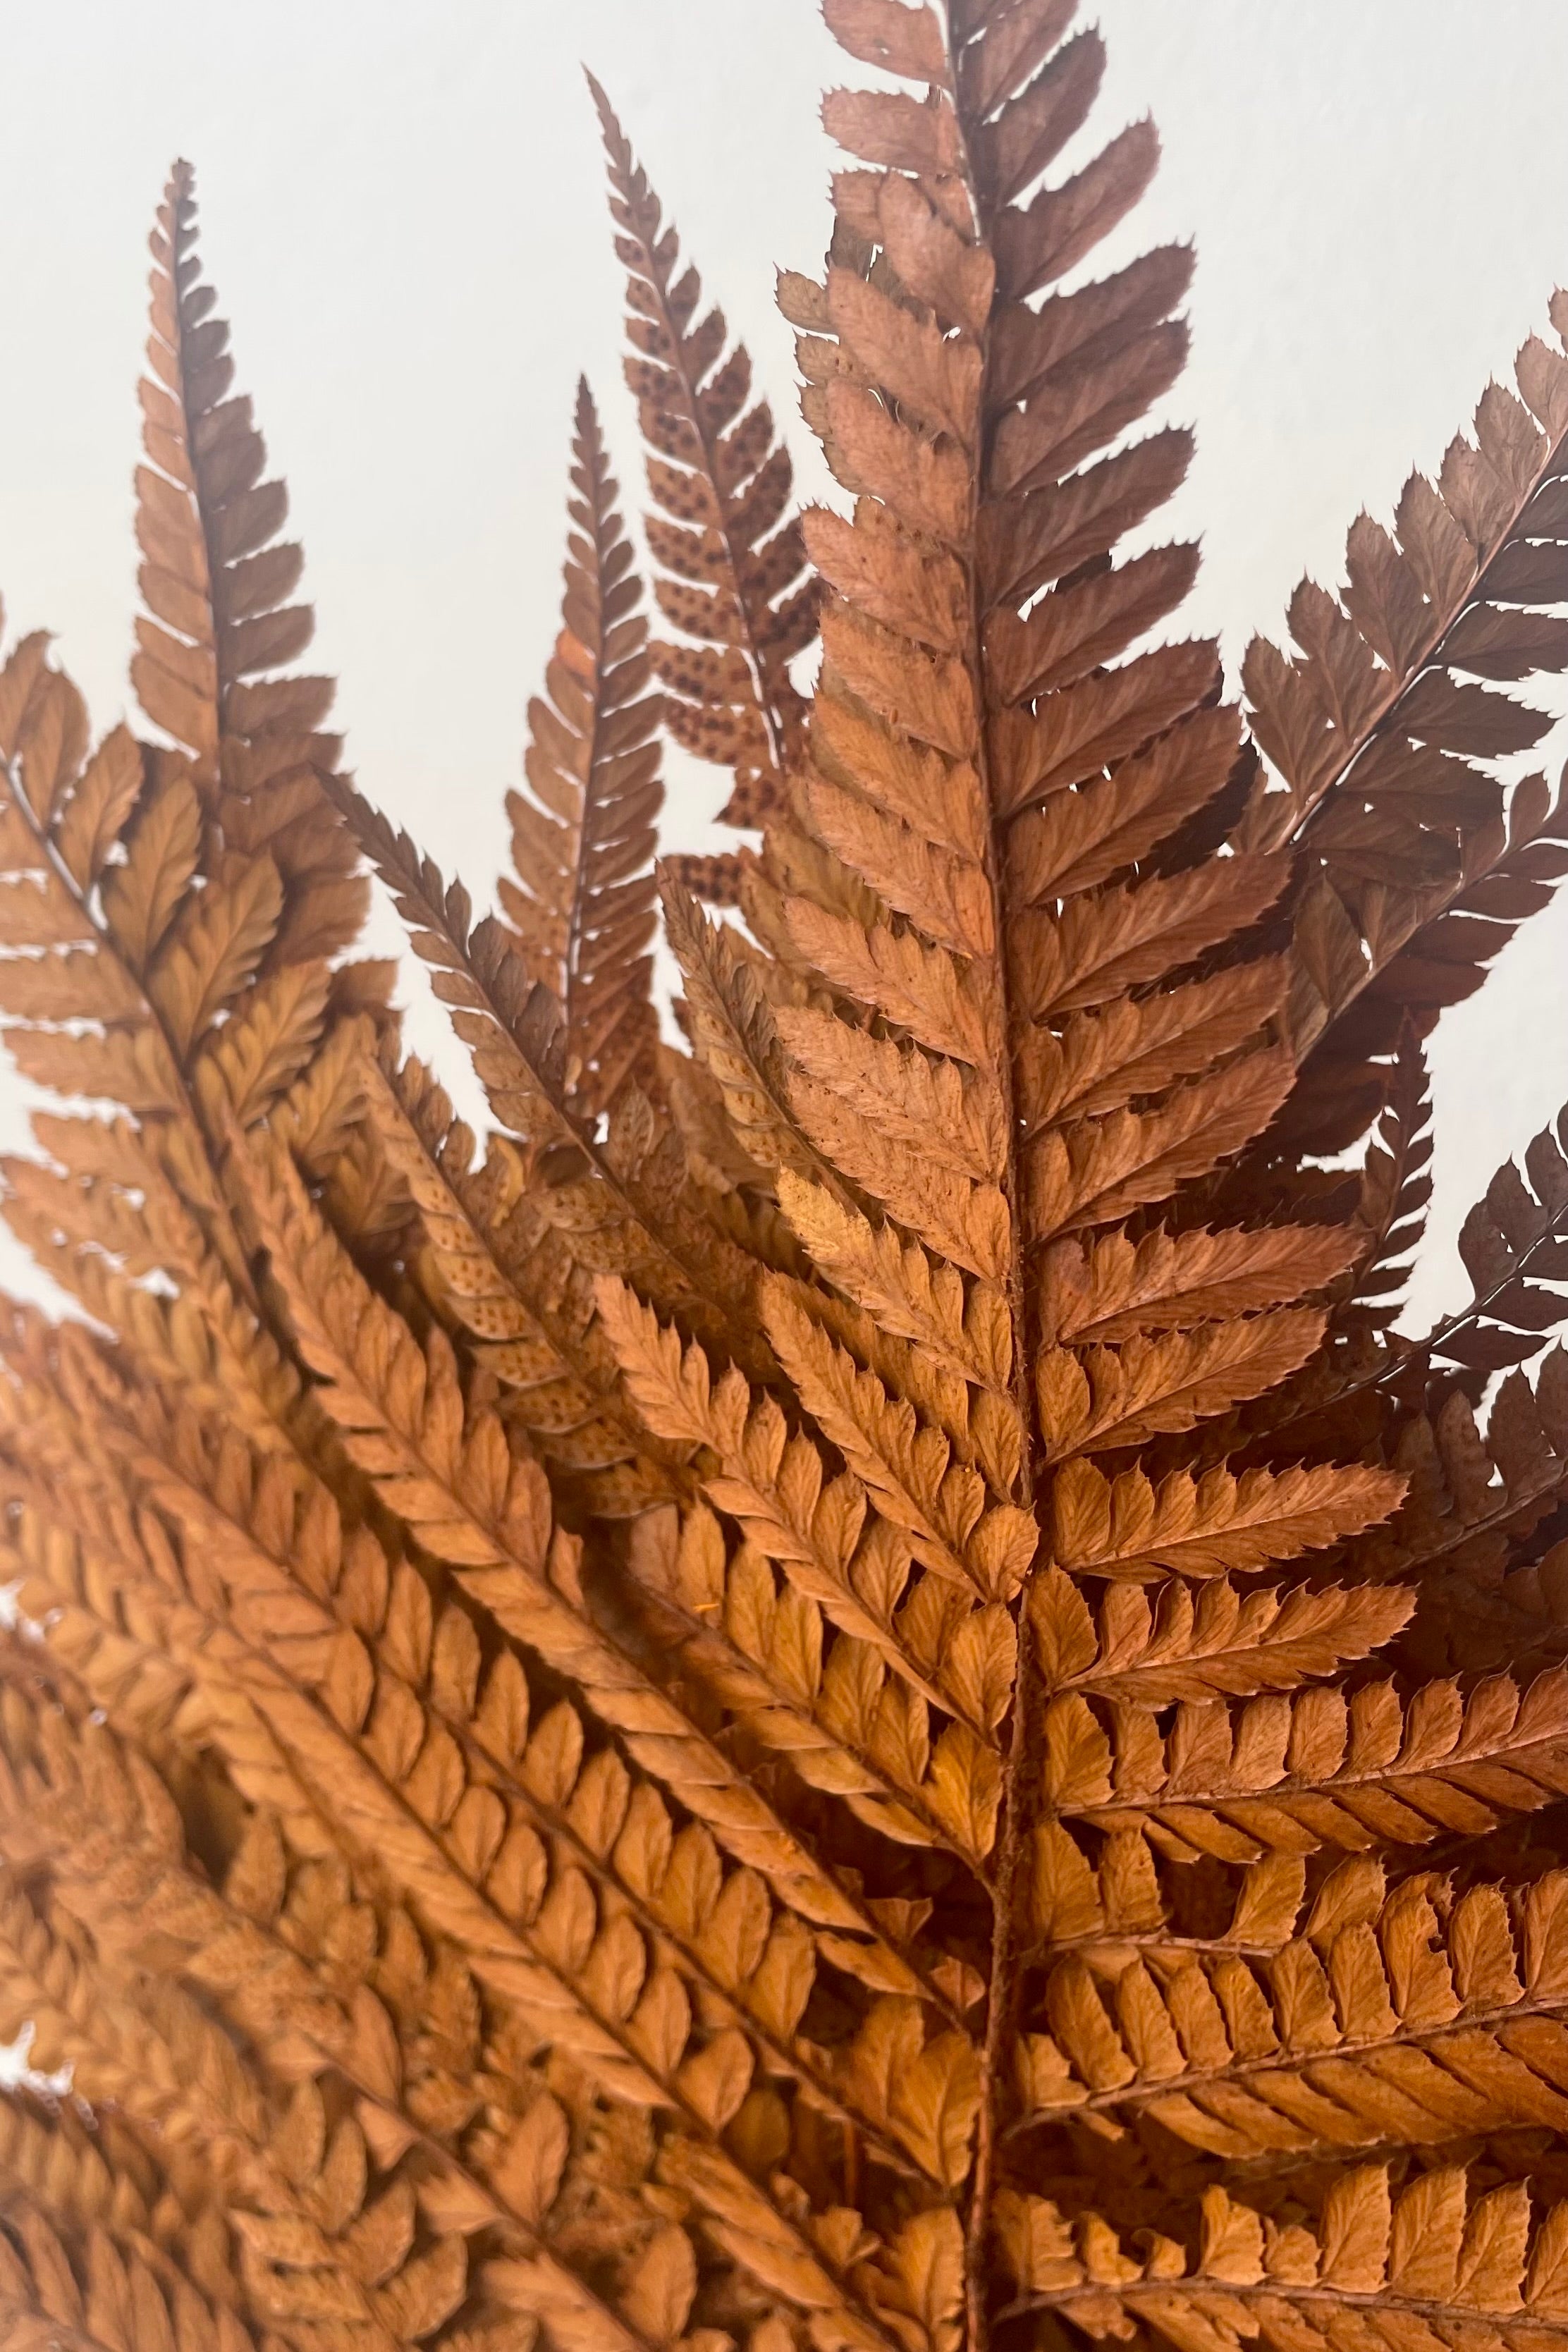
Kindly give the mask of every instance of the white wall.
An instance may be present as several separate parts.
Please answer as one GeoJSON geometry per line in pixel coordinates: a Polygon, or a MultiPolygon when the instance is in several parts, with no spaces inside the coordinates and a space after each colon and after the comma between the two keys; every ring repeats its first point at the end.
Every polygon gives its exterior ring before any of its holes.
{"type": "MultiPolygon", "coordinates": [[[[261,11],[226,0],[56,0],[6,18],[7,118],[0,136],[0,278],[7,331],[0,386],[0,578],[15,624],[52,627],[101,725],[121,714],[134,589],[130,496],[148,219],[171,156],[197,162],[208,266],[234,322],[240,373],[290,485],[320,618],[317,657],[340,674],[352,758],[366,788],[483,896],[505,849],[500,796],[517,769],[521,709],[553,630],[570,394],[584,366],[605,398],[636,501],[635,450],[618,394],[618,291],[581,59],[607,81],[698,261],[773,389],[810,484],[821,481],[792,402],[788,335],[770,303],[773,264],[815,265],[826,237],[826,148],[815,98],[841,65],[807,0],[279,0],[261,11]]],[[[1170,409],[1199,425],[1199,456],[1174,522],[1205,536],[1195,622],[1220,630],[1232,660],[1255,625],[1272,630],[1302,568],[1336,579],[1344,528],[1361,503],[1385,513],[1412,459],[1429,466],[1568,273],[1568,8],[1549,0],[1317,0],[1295,9],[1245,0],[1103,0],[1112,65],[1098,131],[1152,108],[1167,160],[1136,236],[1196,236],[1195,359],[1170,409]]],[[[1437,1052],[1440,1227],[1449,1234],[1489,1173],[1568,1097],[1568,914],[1537,918],[1478,1003],[1449,1016],[1437,1052]]],[[[710,771],[679,779],[670,831],[692,843],[721,787],[710,771]]],[[[21,1132],[20,1090],[0,1083],[0,1136],[21,1132]]],[[[1452,1259],[1434,1263],[1422,1306],[1456,1286],[1452,1259]]]]}

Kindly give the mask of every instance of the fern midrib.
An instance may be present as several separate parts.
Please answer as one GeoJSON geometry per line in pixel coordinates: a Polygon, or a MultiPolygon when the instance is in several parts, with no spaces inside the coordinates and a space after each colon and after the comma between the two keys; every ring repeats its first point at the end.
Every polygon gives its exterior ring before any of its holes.
{"type": "Polygon", "coordinates": [[[1179,1935],[1163,1928],[1126,1929],[1107,1926],[1069,1934],[1043,1936],[1027,1950],[1027,1965],[1038,1965],[1037,1954],[1079,1956],[1099,1953],[1108,1958],[1124,1952],[1189,1955],[1194,1959],[1239,1958],[1272,1960],[1291,1938],[1225,1933],[1211,1937],[1179,1935]]]}
{"type": "MultiPolygon", "coordinates": [[[[1405,2296],[1383,2289],[1356,2289],[1327,2284],[1297,2284],[1271,2278],[1239,2283],[1218,2275],[1154,2280],[1131,2280],[1113,2292],[1136,2310],[1141,2302],[1191,2297],[1199,2306],[1222,2297],[1321,2305],[1330,2313],[1363,2310],[1374,2318],[1383,2313],[1396,2312],[1452,2328],[1458,2320],[1481,2330],[1528,2331],[1534,2345],[1540,2345],[1543,2320],[1528,2309],[1500,2313],[1488,2306],[1450,2300],[1405,2296]]],[[[1040,2311],[1066,2308],[1106,2292],[1086,2278],[1079,2286],[1037,2291],[1016,2298],[996,2315],[1003,2322],[1040,2311]]]]}
{"type": "MultiPolygon", "coordinates": [[[[1038,1743],[1046,1678],[1037,1669],[1027,1605],[1033,1566],[1019,1595],[1012,1732],[1002,1777],[1001,1822],[993,1890],[993,1937],[972,2191],[964,2243],[965,2352],[986,2352],[991,2341],[992,2206],[998,2183],[1003,2102],[1008,2096],[1022,1988],[1024,1937],[1022,1896],[1029,1832],[1038,1806],[1033,1761],[1038,1743]]],[[[982,347],[966,541],[962,558],[966,588],[964,662],[976,715],[976,768],[986,814],[984,871],[990,892],[995,941],[991,977],[1004,1044],[995,1073],[1002,1097],[1006,1154],[1000,1185],[1008,1208],[1012,1246],[1006,1287],[1012,1324],[1011,1390],[1021,1430],[1017,1499],[1024,1509],[1035,1511],[1036,1456],[1040,1439],[1030,1368],[1024,1265],[1028,1241],[1024,1222],[1019,1113],[1014,1062],[1017,1030],[1004,943],[1009,936],[1002,818],[993,778],[989,729],[991,708],[982,636],[983,620],[978,533],[989,456],[994,325],[1003,297],[995,286],[982,347]]],[[[944,11],[942,37],[949,63],[951,101],[963,159],[962,172],[982,246],[992,250],[991,227],[963,116],[953,24],[944,11]]]]}
{"type": "MultiPolygon", "coordinates": [[[[588,445],[590,484],[589,499],[594,566],[592,586],[597,636],[593,656],[594,667],[584,773],[580,793],[572,865],[572,891],[563,968],[563,1008],[568,1051],[577,1051],[582,986],[580,966],[585,921],[590,901],[584,855],[591,818],[597,805],[595,790],[603,755],[605,681],[605,649],[606,634],[603,573],[607,520],[604,455],[595,434],[588,445]]],[[[582,1055],[584,1081],[590,1077],[585,1059],[582,1055]]]]}

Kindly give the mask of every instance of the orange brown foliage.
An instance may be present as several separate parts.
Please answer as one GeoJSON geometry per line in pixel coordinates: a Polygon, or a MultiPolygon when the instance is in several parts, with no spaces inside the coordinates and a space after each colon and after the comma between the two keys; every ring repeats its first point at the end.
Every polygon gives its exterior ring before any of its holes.
{"type": "Polygon", "coordinates": [[[1103,64],[1068,0],[826,0],[831,30],[880,82],[826,100],[844,161],[825,276],[780,284],[840,507],[794,514],[788,457],[600,92],[649,478],[657,644],[587,389],[578,400],[562,628],[535,702],[500,916],[484,915],[340,772],[285,517],[198,267],[189,171],[177,166],[154,232],[136,685],[148,729],[102,740],[37,635],[0,668],[0,1000],[19,1067],[64,1099],[6,1172],[5,1213],[81,1315],[0,1321],[0,2337],[30,2352],[1058,2352],[1088,2336],[1198,2352],[1549,2352],[1568,2336],[1568,1129],[1537,1137],[1466,1222],[1470,1299],[1419,1340],[1396,1323],[1431,1185],[1423,1039],[1568,869],[1563,791],[1499,768],[1547,731],[1521,681],[1568,668],[1568,356],[1536,339],[1394,521],[1352,526],[1342,591],[1299,590],[1289,653],[1255,644],[1232,706],[1212,644],[1156,641],[1194,576],[1192,548],[1123,549],[1183,478],[1187,436],[1143,423],[1182,366],[1184,250],[1092,271],[1155,165],[1147,125],[1063,173],[1103,64]],[[349,961],[372,866],[394,894],[489,1104],[482,1142],[399,1042],[385,967],[349,961]],[[762,843],[663,874],[681,1044],[661,1039],[652,985],[661,734],[732,771],[728,816],[762,843]]]}

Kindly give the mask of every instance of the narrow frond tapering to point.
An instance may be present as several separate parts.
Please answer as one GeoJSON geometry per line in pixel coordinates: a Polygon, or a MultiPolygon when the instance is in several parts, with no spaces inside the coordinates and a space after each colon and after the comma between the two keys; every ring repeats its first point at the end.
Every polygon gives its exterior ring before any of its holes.
{"type": "Polygon", "coordinates": [[[548,988],[561,1008],[569,1090],[577,1108],[589,1114],[604,1111],[626,1082],[655,1086],[657,1021],[651,996],[651,947],[656,923],[652,858],[661,793],[657,734],[661,705],[651,681],[640,586],[619,516],[596,412],[585,382],[578,389],[574,450],[572,521],[561,632],[546,675],[546,696],[531,703],[526,794],[509,795],[515,877],[502,877],[500,893],[531,978],[548,988]]]}
{"type": "Polygon", "coordinates": [[[730,769],[735,782],[721,819],[740,827],[759,826],[784,808],[785,778],[800,746],[805,708],[789,666],[815,639],[816,597],[792,501],[793,468],[765,398],[752,401],[752,366],[743,344],[726,352],[727,328],[721,310],[701,311],[702,289],[600,85],[588,77],[606,148],[617,255],[627,270],[627,375],[647,446],[648,488],[658,512],[646,520],[658,608],[677,637],[654,644],[651,657],[666,693],[666,719],[675,740],[696,756],[730,769]]]}

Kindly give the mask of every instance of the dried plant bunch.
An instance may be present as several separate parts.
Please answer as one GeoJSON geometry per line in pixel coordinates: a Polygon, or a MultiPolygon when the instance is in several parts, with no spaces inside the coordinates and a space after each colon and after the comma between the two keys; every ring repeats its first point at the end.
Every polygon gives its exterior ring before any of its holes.
{"type": "Polygon", "coordinates": [[[18,1066],[62,1101],[5,1173],[7,1217],[80,1311],[0,1319],[0,2340],[42,2352],[1051,2352],[1099,2337],[1193,2352],[1542,2352],[1568,2342],[1568,1123],[1502,1168],[1464,1226],[1470,1297],[1421,1339],[1397,1323],[1432,1185],[1425,1039],[1568,870],[1568,801],[1510,763],[1549,730],[1524,681],[1568,669],[1568,296],[1387,528],[1357,520],[1340,591],[1298,590],[1288,651],[1255,643],[1232,705],[1214,646],[1178,634],[1197,551],[1158,536],[1190,442],[1152,417],[1184,362],[1187,248],[1098,261],[1155,167],[1145,123],[1069,167],[1104,62],[1068,0],[826,0],[830,30],[878,85],[831,93],[834,231],[822,277],[783,276],[810,425],[843,497],[797,514],[785,448],[600,89],[637,411],[648,450],[649,603],[586,386],[576,403],[561,628],[534,702],[499,913],[487,917],[342,773],[284,512],[198,263],[190,173],[177,166],[153,234],[135,685],[147,725],[101,740],[38,636],[0,667],[0,995],[18,1066]],[[489,1106],[482,1142],[401,1042],[387,966],[352,960],[373,868],[395,898],[489,1106]],[[665,739],[728,770],[733,854],[654,861],[665,739]],[[663,1035],[651,982],[659,894],[682,993],[663,1035]]]}

